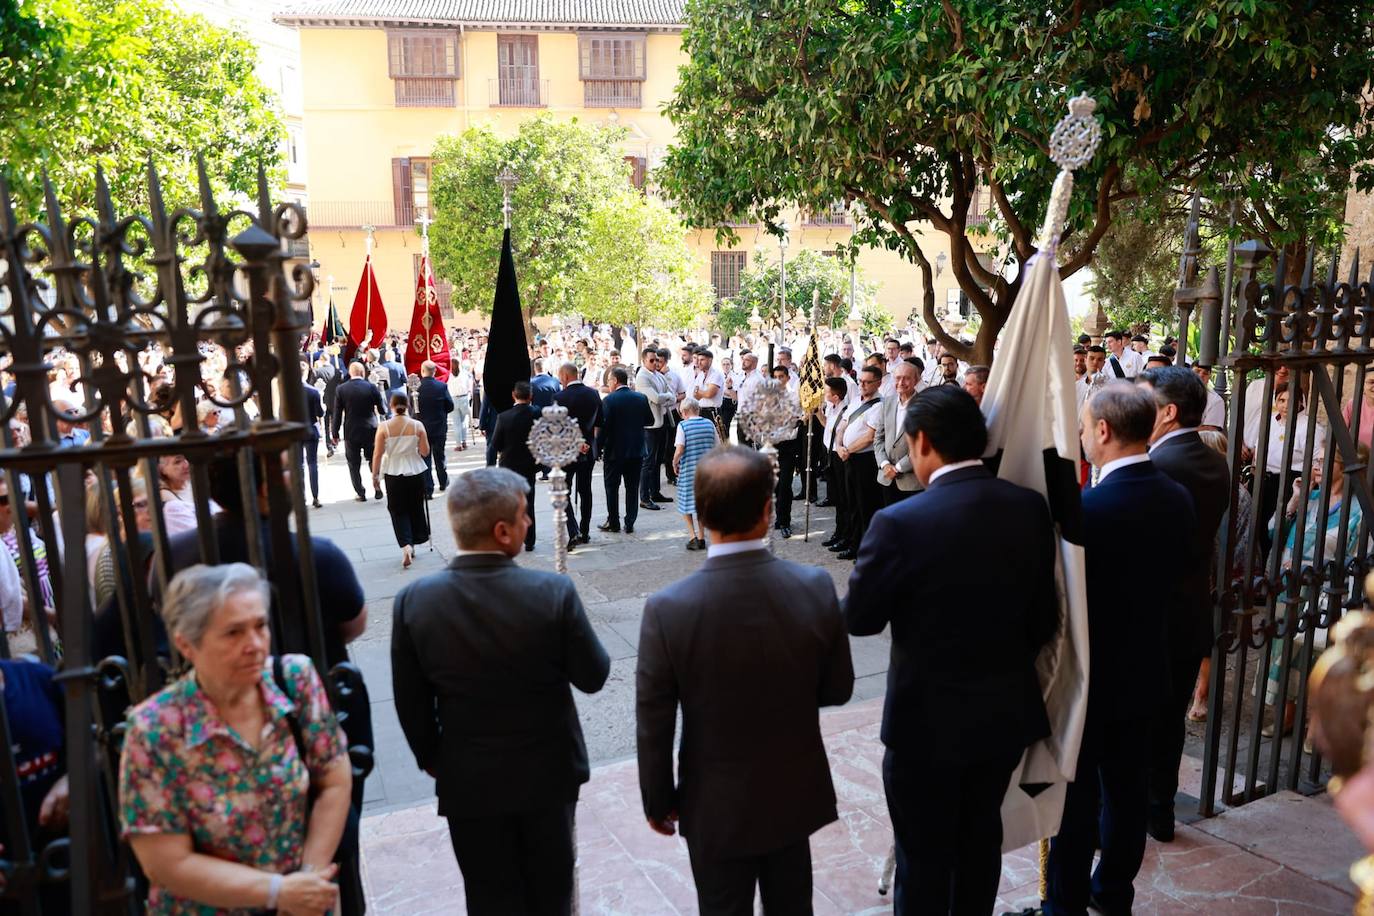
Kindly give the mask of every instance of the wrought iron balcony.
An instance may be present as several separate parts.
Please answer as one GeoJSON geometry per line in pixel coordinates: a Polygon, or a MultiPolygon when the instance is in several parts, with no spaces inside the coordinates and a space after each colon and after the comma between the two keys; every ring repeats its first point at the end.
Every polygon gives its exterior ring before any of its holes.
{"type": "Polygon", "coordinates": [[[642,104],[642,82],[637,80],[585,80],[583,84],[584,90],[584,107],[593,108],[640,108],[642,104]]]}
{"type": "Polygon", "coordinates": [[[406,78],[394,78],[394,97],[396,107],[455,107],[455,81],[447,78],[406,78]]]}
{"type": "Polygon", "coordinates": [[[494,107],[548,107],[549,80],[543,79],[517,77],[489,79],[490,105],[494,107]]]}
{"type": "Polygon", "coordinates": [[[340,228],[356,229],[364,225],[383,226],[404,226],[413,227],[413,207],[404,205],[398,207],[390,200],[356,201],[341,201],[319,200],[312,198],[309,205],[309,224],[311,229],[340,228]]]}

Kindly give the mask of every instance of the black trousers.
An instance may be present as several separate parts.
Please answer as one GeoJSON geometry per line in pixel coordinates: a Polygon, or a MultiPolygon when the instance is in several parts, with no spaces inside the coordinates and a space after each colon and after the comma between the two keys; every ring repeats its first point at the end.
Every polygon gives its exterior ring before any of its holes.
{"type": "Polygon", "coordinates": [[[823,474],[828,462],[823,442],[824,427],[816,416],[812,416],[808,425],[804,424],[809,430],[809,453],[808,450],[808,439],[798,436],[798,469],[803,479],[804,497],[814,502],[818,499],[819,478],[823,474]],[[810,459],[811,471],[808,479],[807,472],[808,454],[810,459]]]}
{"type": "Polygon", "coordinates": [[[871,452],[850,453],[846,466],[848,489],[847,495],[852,506],[851,515],[854,519],[853,542],[856,548],[861,542],[874,514],[884,507],[880,484],[876,481],[877,465],[875,455],[871,452]]]}
{"type": "Polygon", "coordinates": [[[827,473],[827,497],[832,504],[835,514],[835,529],[833,537],[846,544],[850,543],[852,532],[854,526],[845,478],[846,474],[846,463],[833,452],[829,452],[828,457],[829,465],[827,473]]]}
{"type": "Polygon", "coordinates": [[[526,548],[532,550],[536,542],[536,535],[535,494],[536,490],[535,479],[535,471],[523,476],[528,484],[527,495],[527,510],[530,521],[524,541],[526,548]]]}
{"type": "Polygon", "coordinates": [[[405,475],[388,475],[383,476],[386,485],[387,505],[398,546],[416,545],[428,542],[430,535],[429,526],[425,511],[425,474],[405,475]]]}
{"type": "Polygon", "coordinates": [[[656,428],[645,428],[646,457],[645,457],[638,490],[639,500],[649,500],[652,496],[661,494],[660,467],[666,443],[667,424],[663,424],[656,428]]]}
{"type": "Polygon", "coordinates": [[[896,863],[894,910],[895,915],[986,916],[993,911],[1000,880],[1002,828],[1000,806],[1021,753],[1008,754],[1004,758],[956,764],[934,763],[924,751],[888,751],[884,755],[883,780],[895,837],[896,863]]]}
{"type": "Polygon", "coordinates": [[[704,916],[752,916],[756,886],[765,912],[803,916],[812,913],[812,865],[808,838],[763,855],[734,859],[711,859],[703,856],[689,838],[687,844],[700,912],[704,916]]]}
{"type": "Polygon", "coordinates": [[[793,480],[799,464],[798,448],[803,443],[797,438],[777,443],[778,479],[774,494],[776,517],[776,526],[781,527],[790,527],[792,506],[794,498],[793,487],[793,480]]]}
{"type": "Polygon", "coordinates": [[[905,491],[898,488],[895,482],[887,485],[879,484],[881,489],[884,507],[892,505],[914,495],[916,491],[905,491]]]}
{"type": "Polygon", "coordinates": [[[1200,657],[1193,658],[1174,656],[1169,659],[1168,693],[1159,695],[1150,723],[1149,762],[1149,805],[1152,816],[1172,819],[1178,790],[1179,772],[1186,736],[1186,714],[1190,705],[1201,661],[1200,657]]]}
{"type": "Polygon", "coordinates": [[[319,495],[318,452],[320,438],[309,438],[304,441],[302,452],[304,465],[307,472],[313,500],[318,501],[319,495]]]}
{"type": "Polygon", "coordinates": [[[436,475],[440,489],[446,489],[449,481],[446,465],[446,448],[448,436],[448,427],[446,423],[441,427],[426,427],[426,431],[430,452],[424,459],[427,469],[425,476],[425,494],[428,498],[434,493],[436,475]]]}
{"type": "Polygon", "coordinates": [[[330,455],[334,450],[334,440],[330,433],[334,426],[335,417],[337,412],[337,407],[332,398],[325,398],[323,404],[325,411],[325,415],[323,419],[323,428],[326,441],[327,451],[330,455]]]}
{"type": "Polygon", "coordinates": [[[644,459],[635,457],[634,459],[605,459],[603,463],[603,473],[608,519],[612,524],[619,524],[620,519],[619,504],[619,491],[623,482],[626,501],[624,519],[626,526],[633,526],[639,510],[638,498],[640,477],[644,459]]]}
{"type": "Polygon", "coordinates": [[[573,826],[576,803],[569,803],[515,815],[469,819],[448,817],[451,842],[464,880],[467,909],[470,916],[510,916],[515,913],[530,916],[568,916],[572,907],[574,861],[573,826]]]}
{"type": "MultiPolygon", "coordinates": [[[[1267,471],[1263,474],[1259,504],[1254,513],[1261,551],[1258,560],[1258,564],[1267,564],[1267,559],[1274,540],[1269,528],[1269,523],[1279,502],[1279,490],[1282,482],[1281,474],[1267,471]]],[[[1293,472],[1290,476],[1290,481],[1299,475],[1293,472]]],[[[1285,501],[1289,494],[1284,494],[1285,501]]]]}
{"type": "Polygon", "coordinates": [[[344,441],[345,456],[354,490],[359,497],[365,498],[366,494],[361,475],[361,465],[365,462],[370,466],[373,455],[373,449],[376,433],[375,429],[367,428],[363,430],[348,434],[344,441]]]}
{"type": "Polygon", "coordinates": [[[724,442],[729,443],[730,429],[738,410],[738,404],[736,400],[729,397],[724,397],[720,408],[721,424],[725,432],[724,442]]]}
{"type": "Polygon", "coordinates": [[[1085,729],[1074,781],[1068,787],[1059,834],[1051,840],[1047,871],[1048,897],[1043,904],[1046,916],[1078,916],[1087,912],[1090,893],[1113,913],[1129,913],[1134,899],[1133,883],[1142,863],[1146,841],[1148,716],[1089,724],[1085,729]],[[1101,855],[1097,868],[1093,871],[1093,856],[1100,843],[1101,855]]]}
{"type": "Polygon", "coordinates": [[[593,509],[592,500],[592,473],[595,461],[588,459],[582,459],[564,469],[568,478],[569,498],[566,508],[566,520],[569,537],[588,536],[593,509]],[[578,506],[578,519],[574,517],[573,495],[578,506]]]}
{"type": "Polygon", "coordinates": [[[675,438],[675,430],[682,420],[680,413],[675,408],[671,413],[671,424],[666,416],[663,426],[663,444],[659,458],[659,462],[663,467],[665,477],[670,485],[676,485],[676,475],[672,468],[672,454],[674,449],[668,446],[675,438]]]}

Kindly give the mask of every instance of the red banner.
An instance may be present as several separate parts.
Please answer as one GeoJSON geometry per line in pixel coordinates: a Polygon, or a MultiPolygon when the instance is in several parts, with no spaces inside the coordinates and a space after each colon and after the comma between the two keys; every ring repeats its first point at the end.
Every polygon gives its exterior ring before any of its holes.
{"type": "Polygon", "coordinates": [[[422,256],[417,284],[408,344],[404,361],[407,373],[419,374],[421,365],[426,359],[436,363],[436,379],[446,383],[450,373],[450,350],[440,312],[437,293],[427,256],[422,256]]]}
{"type": "Polygon", "coordinates": [[[386,314],[369,256],[365,260],[363,271],[350,313],[349,328],[350,349],[354,351],[361,347],[379,348],[385,337],[387,328],[386,314]]]}

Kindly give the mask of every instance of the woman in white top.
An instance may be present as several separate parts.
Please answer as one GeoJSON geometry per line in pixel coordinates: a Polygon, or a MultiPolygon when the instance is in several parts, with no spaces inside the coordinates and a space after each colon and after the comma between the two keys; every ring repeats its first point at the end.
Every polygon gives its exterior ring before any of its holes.
{"type": "Polygon", "coordinates": [[[413,560],[414,545],[427,542],[430,537],[429,525],[424,511],[426,467],[424,459],[431,452],[424,426],[408,416],[408,397],[398,391],[390,400],[393,417],[379,426],[375,437],[372,464],[374,489],[379,489],[381,478],[385,477],[388,509],[397,541],[402,550],[403,568],[408,568],[413,560]]]}
{"type": "Polygon", "coordinates": [[[448,385],[448,389],[454,403],[454,424],[458,437],[457,451],[466,450],[472,402],[473,374],[466,360],[452,359],[448,385]]]}

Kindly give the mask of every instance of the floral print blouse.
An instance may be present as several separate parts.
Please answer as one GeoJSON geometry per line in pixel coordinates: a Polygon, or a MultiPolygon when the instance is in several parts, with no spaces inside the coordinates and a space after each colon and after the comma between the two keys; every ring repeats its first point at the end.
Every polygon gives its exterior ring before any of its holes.
{"type": "MultiPolygon", "coordinates": [[[[260,750],[256,751],[226,724],[190,672],[134,708],[129,715],[119,774],[120,819],[123,836],[166,833],[190,835],[195,851],[273,872],[290,873],[301,866],[307,822],[307,799],[311,777],[319,778],[347,747],[321,681],[308,657],[288,654],[282,658],[285,678],[296,703],[284,696],[274,681],[270,657],[264,665],[260,687],[268,713],[260,750]],[[302,764],[286,715],[296,706],[308,759],[302,764]]],[[[147,899],[149,914],[194,914],[245,913],[252,910],[222,910],[175,896],[154,884],[147,899]]]]}

